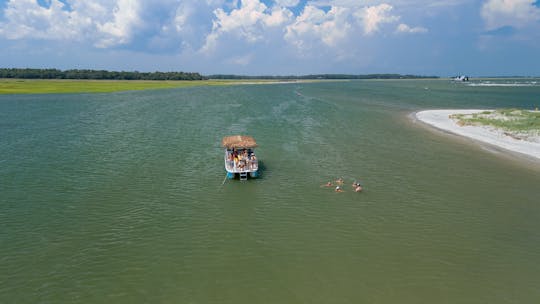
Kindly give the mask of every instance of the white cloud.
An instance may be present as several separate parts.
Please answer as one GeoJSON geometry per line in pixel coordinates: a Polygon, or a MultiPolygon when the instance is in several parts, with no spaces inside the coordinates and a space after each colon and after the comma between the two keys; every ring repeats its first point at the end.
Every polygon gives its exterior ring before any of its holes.
{"type": "Polygon", "coordinates": [[[139,0],[118,0],[117,4],[113,11],[113,20],[101,24],[97,24],[98,31],[104,35],[98,41],[95,46],[102,47],[106,47],[128,43],[132,37],[135,30],[143,24],[141,17],[140,19],[141,6],[139,0]]]}
{"type": "Polygon", "coordinates": [[[402,23],[400,24],[399,24],[396,30],[399,33],[425,33],[429,31],[426,28],[422,27],[412,27],[412,28],[406,24],[402,23]]]}
{"type": "MultiPolygon", "coordinates": [[[[267,43],[272,39],[272,46],[282,46],[284,42],[292,46],[301,55],[315,54],[332,50],[336,58],[343,58],[350,57],[354,52],[351,46],[359,44],[359,39],[362,34],[373,35],[382,30],[383,25],[394,23],[400,20],[400,16],[392,14],[393,6],[385,3],[370,6],[360,5],[354,1],[341,0],[337,2],[345,6],[333,5],[322,7],[307,4],[296,18],[291,11],[284,7],[277,6],[278,2],[270,9],[259,0],[242,0],[233,8],[229,11],[219,8],[214,11],[213,29],[206,37],[205,43],[201,49],[203,53],[210,54],[219,47],[222,53],[224,47],[232,43],[231,38],[238,44],[246,43],[245,47],[250,48],[256,44],[267,43]],[[275,34],[281,31],[281,36],[275,34]],[[269,34],[272,30],[274,34],[269,34]]],[[[406,31],[415,33],[426,32],[425,28],[418,27],[412,28],[408,27],[406,31]]],[[[297,2],[281,2],[282,5],[291,5],[297,2]]],[[[401,29],[405,30],[402,25],[401,29]]]]}
{"type": "Polygon", "coordinates": [[[382,4],[388,4],[393,6],[418,8],[419,7],[444,7],[455,6],[470,2],[470,0],[313,0],[308,3],[315,6],[332,6],[353,7],[357,7],[376,6],[382,4]]]}
{"type": "Polygon", "coordinates": [[[219,7],[214,12],[216,18],[213,22],[213,27],[211,33],[207,35],[205,44],[201,50],[206,53],[214,50],[219,40],[223,35],[228,34],[239,37],[248,42],[253,43],[262,40],[267,29],[274,27],[278,27],[289,22],[293,16],[291,12],[285,8],[275,7],[271,10],[263,3],[258,0],[242,0],[238,8],[233,9],[229,14],[219,7]]]}
{"type": "Polygon", "coordinates": [[[271,13],[264,18],[264,23],[266,26],[273,27],[277,27],[288,23],[293,17],[293,13],[288,10],[284,8],[280,8],[277,7],[273,8],[271,13]]]}
{"type": "MultiPolygon", "coordinates": [[[[332,62],[341,59],[358,57],[358,53],[367,52],[366,41],[387,38],[375,34],[394,30],[401,33],[418,33],[428,31],[421,27],[410,27],[404,23],[397,25],[401,15],[408,16],[402,8],[409,3],[405,0],[320,0],[316,1],[284,0],[134,0],[52,0],[44,7],[35,0],[8,0],[0,13],[0,39],[21,40],[36,40],[60,42],[66,41],[90,51],[94,48],[131,50],[136,52],[178,54],[206,54],[208,62],[217,62],[240,66],[252,65],[263,58],[272,57],[279,60],[293,54],[303,58],[331,58],[332,62]],[[299,12],[293,11],[292,7],[304,8],[299,12]]],[[[409,0],[415,2],[429,2],[422,0],[409,0]]]]}
{"type": "Polygon", "coordinates": [[[194,8],[190,5],[185,3],[181,3],[177,8],[175,14],[173,24],[176,31],[180,33],[181,32],[185,31],[188,26],[189,28],[189,20],[190,16],[194,13],[194,8]]]}
{"type": "Polygon", "coordinates": [[[511,26],[517,28],[522,28],[533,25],[538,25],[538,21],[540,21],[540,8],[535,5],[535,0],[488,0],[482,5],[481,14],[486,26],[486,30],[492,30],[506,26],[511,26]]]}
{"type": "Polygon", "coordinates": [[[309,50],[318,44],[318,40],[328,47],[336,47],[338,43],[347,37],[353,25],[349,22],[350,10],[342,7],[332,7],[328,12],[313,6],[306,6],[302,14],[297,17],[295,22],[286,27],[285,39],[302,51],[309,50]]]}
{"type": "Polygon", "coordinates": [[[91,19],[81,16],[76,12],[70,12],[64,9],[64,4],[57,0],[51,0],[49,8],[42,7],[34,0],[9,1],[4,11],[4,18],[7,22],[0,23],[0,35],[10,39],[15,39],[30,38],[60,40],[63,39],[78,39],[80,30],[91,25],[91,19]]]}
{"type": "Polygon", "coordinates": [[[112,3],[108,1],[69,1],[70,9],[63,3],[57,0],[51,0],[49,7],[40,6],[36,0],[13,0],[8,2],[4,14],[4,22],[0,23],[1,28],[0,35],[10,39],[32,39],[78,41],[92,40],[96,46],[103,47],[128,43],[133,35],[134,30],[143,23],[139,16],[139,1],[119,0],[112,3]]]}
{"type": "Polygon", "coordinates": [[[381,24],[388,23],[392,23],[397,22],[400,18],[399,16],[391,15],[390,12],[393,8],[391,5],[384,3],[379,5],[366,7],[362,10],[355,13],[355,16],[360,19],[361,19],[364,26],[364,34],[368,35],[372,34],[378,31],[381,24]]]}
{"type": "Polygon", "coordinates": [[[199,49],[205,42],[206,37],[212,28],[212,18],[216,16],[212,13],[216,7],[220,7],[224,5],[224,0],[216,1],[184,0],[179,2],[178,0],[163,0],[172,2],[168,4],[163,4],[158,7],[171,12],[171,15],[167,18],[160,15],[155,16],[153,23],[159,23],[161,30],[158,34],[168,40],[171,45],[180,45],[182,50],[192,50],[199,49]]]}

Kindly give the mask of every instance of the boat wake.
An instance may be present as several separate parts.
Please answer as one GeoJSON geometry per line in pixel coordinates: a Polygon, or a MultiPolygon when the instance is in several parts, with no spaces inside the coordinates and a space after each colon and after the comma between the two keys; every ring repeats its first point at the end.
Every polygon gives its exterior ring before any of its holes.
{"type": "Polygon", "coordinates": [[[525,87],[540,86],[540,84],[538,81],[518,82],[493,82],[487,81],[485,82],[473,83],[469,83],[468,86],[475,87],[525,87]]]}

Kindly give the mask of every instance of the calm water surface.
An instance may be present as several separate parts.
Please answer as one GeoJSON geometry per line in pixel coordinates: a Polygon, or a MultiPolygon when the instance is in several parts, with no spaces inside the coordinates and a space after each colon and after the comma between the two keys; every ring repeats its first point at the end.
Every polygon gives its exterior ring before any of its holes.
{"type": "Polygon", "coordinates": [[[416,110],[434,108],[540,107],[540,85],[528,81],[526,86],[469,86],[441,80],[359,81],[323,83],[194,88],[109,94],[0,96],[0,303],[536,303],[540,302],[540,167],[537,162],[508,155],[499,150],[426,128],[408,116],[416,110]],[[246,182],[226,181],[220,141],[223,136],[239,133],[254,136],[260,145],[257,152],[263,170],[261,178],[246,182]],[[343,176],[346,192],[336,193],[319,185],[343,176]],[[350,185],[356,178],[364,184],[364,193],[353,193],[350,185]]]}

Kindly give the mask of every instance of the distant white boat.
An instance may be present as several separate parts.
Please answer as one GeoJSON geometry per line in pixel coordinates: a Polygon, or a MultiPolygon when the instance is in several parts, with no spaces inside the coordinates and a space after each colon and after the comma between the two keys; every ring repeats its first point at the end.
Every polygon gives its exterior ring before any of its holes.
{"type": "Polygon", "coordinates": [[[457,76],[452,79],[455,81],[460,81],[465,82],[469,81],[469,77],[464,75],[460,75],[462,76],[457,76]]]}

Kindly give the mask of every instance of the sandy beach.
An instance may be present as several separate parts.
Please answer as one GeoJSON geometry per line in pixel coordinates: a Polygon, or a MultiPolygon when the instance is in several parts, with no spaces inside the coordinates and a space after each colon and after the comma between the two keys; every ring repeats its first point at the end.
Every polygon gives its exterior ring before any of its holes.
{"type": "Polygon", "coordinates": [[[453,114],[469,114],[482,112],[488,110],[482,109],[470,109],[468,110],[430,110],[417,112],[415,116],[418,120],[436,128],[492,145],[511,151],[527,155],[536,158],[540,160],[540,138],[536,137],[528,140],[517,139],[506,132],[502,130],[491,127],[483,126],[459,126],[456,121],[448,117],[453,114]]]}

